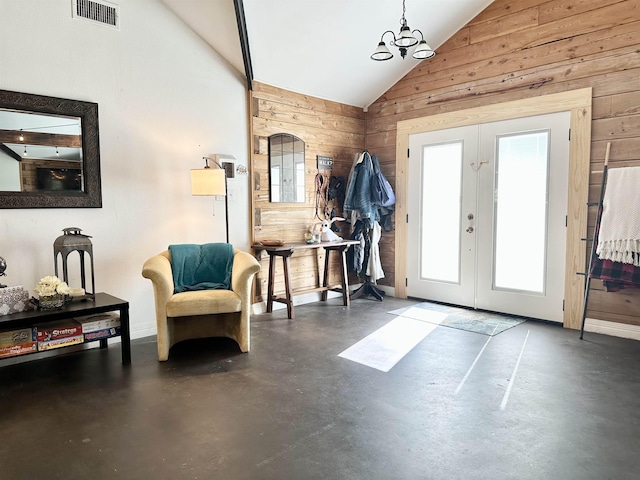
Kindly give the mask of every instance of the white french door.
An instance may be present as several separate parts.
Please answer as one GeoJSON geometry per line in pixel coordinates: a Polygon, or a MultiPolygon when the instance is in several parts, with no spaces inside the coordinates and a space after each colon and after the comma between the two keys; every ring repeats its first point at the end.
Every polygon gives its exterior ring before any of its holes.
{"type": "Polygon", "coordinates": [[[414,297],[561,322],[563,313],[569,149],[569,112],[557,113],[410,135],[409,140],[408,240],[407,295],[414,297]]]}

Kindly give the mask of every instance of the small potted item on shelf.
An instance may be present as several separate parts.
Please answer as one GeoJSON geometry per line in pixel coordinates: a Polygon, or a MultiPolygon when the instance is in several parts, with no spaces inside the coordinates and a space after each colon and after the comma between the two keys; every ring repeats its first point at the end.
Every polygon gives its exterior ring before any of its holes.
{"type": "Polygon", "coordinates": [[[56,309],[61,308],[70,301],[69,290],[70,290],[66,282],[61,281],[57,276],[44,276],[36,285],[34,289],[39,298],[32,298],[32,300],[40,309],[56,309]]]}

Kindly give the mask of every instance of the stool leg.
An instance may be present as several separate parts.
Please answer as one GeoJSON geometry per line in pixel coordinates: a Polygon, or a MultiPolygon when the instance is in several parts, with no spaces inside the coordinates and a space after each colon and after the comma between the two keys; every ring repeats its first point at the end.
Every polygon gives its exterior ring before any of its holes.
{"type": "Polygon", "coordinates": [[[341,280],[343,300],[343,305],[350,306],[350,297],[348,285],[348,277],[346,255],[346,249],[343,249],[340,253],[340,260],[341,280]]]}
{"type": "Polygon", "coordinates": [[[283,256],[283,257],[285,287],[286,302],[288,317],[290,319],[294,318],[293,302],[291,292],[290,272],[289,268],[290,262],[289,263],[290,256],[283,256]]]}
{"type": "Polygon", "coordinates": [[[327,288],[329,284],[329,275],[330,255],[331,249],[325,249],[325,257],[323,277],[323,281],[322,286],[326,289],[321,292],[321,300],[326,301],[328,297],[328,292],[327,288]]]}
{"type": "Polygon", "coordinates": [[[267,307],[267,313],[271,313],[273,310],[273,294],[274,288],[275,266],[275,260],[274,255],[269,254],[269,269],[268,284],[267,307]]]}

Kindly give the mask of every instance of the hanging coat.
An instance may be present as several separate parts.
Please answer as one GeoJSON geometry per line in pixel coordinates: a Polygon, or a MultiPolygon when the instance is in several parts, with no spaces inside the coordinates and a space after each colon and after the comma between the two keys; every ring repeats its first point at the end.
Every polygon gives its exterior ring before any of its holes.
{"type": "Polygon", "coordinates": [[[373,222],[370,232],[371,237],[369,259],[367,267],[366,274],[374,281],[385,277],[384,272],[382,268],[379,247],[379,242],[381,235],[382,228],[378,222],[373,222]]]}
{"type": "Polygon", "coordinates": [[[371,202],[371,192],[370,187],[373,174],[373,167],[370,156],[368,152],[364,152],[356,157],[347,185],[347,190],[345,195],[344,212],[348,217],[352,211],[358,211],[358,218],[367,219],[378,220],[379,216],[376,205],[371,202]]]}

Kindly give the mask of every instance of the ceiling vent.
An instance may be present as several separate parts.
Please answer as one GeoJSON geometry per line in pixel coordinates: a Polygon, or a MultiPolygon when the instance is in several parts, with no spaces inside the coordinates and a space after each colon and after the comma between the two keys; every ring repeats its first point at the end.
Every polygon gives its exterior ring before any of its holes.
{"type": "Polygon", "coordinates": [[[73,14],[74,18],[87,20],[117,29],[119,29],[119,6],[100,0],[72,0],[73,14]]]}

